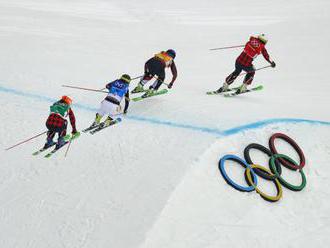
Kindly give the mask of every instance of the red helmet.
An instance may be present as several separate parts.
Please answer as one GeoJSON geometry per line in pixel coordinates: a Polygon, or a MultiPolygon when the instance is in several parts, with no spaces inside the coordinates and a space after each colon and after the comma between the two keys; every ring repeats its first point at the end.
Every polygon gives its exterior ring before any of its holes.
{"type": "Polygon", "coordinates": [[[72,99],[69,97],[65,95],[63,96],[62,96],[61,100],[67,104],[70,105],[72,104],[72,99]]]}

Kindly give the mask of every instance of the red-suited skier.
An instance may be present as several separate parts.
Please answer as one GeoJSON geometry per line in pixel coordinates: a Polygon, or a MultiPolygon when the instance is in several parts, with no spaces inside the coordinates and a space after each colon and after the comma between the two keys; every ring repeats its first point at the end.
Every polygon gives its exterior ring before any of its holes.
{"type": "Polygon", "coordinates": [[[273,68],[276,66],[275,61],[271,60],[269,55],[265,47],[268,41],[268,40],[264,34],[262,34],[255,37],[251,36],[249,41],[246,44],[243,51],[236,60],[235,69],[225,80],[222,87],[217,90],[218,93],[224,92],[228,90],[229,85],[231,85],[237,77],[243,70],[247,73],[244,79],[243,83],[235,93],[242,93],[247,91],[247,86],[251,85],[255,74],[255,69],[252,63],[255,58],[259,55],[262,54],[266,61],[268,61],[273,68]]]}
{"type": "Polygon", "coordinates": [[[67,117],[69,117],[72,128],[72,135],[78,134],[76,127],[76,121],[74,113],[71,108],[72,100],[69,96],[62,96],[61,99],[50,106],[50,114],[47,119],[46,126],[48,130],[47,135],[47,141],[43,148],[47,148],[56,144],[56,150],[57,149],[64,145],[66,142],[64,138],[66,134],[67,130],[67,117]],[[58,134],[57,144],[53,140],[56,133],[58,134]]]}

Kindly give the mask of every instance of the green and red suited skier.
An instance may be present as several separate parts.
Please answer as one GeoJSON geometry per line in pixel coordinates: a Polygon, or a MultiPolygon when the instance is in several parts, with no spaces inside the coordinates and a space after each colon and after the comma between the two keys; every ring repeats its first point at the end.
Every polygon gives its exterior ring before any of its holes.
{"type": "Polygon", "coordinates": [[[176,52],[172,49],[169,49],[165,52],[163,51],[155,55],[146,62],[144,68],[144,75],[136,87],[132,91],[132,93],[144,92],[143,86],[155,76],[157,76],[156,80],[149,88],[146,93],[146,95],[151,95],[155,91],[157,91],[165,79],[165,68],[170,68],[172,73],[172,79],[168,85],[168,88],[172,88],[173,85],[177,77],[177,69],[174,60],[176,56],[176,52]]]}
{"type": "Polygon", "coordinates": [[[249,41],[246,44],[242,52],[236,60],[235,69],[225,80],[222,87],[217,90],[218,93],[224,92],[228,90],[229,85],[231,85],[237,77],[243,70],[247,73],[244,79],[243,83],[235,93],[242,93],[247,91],[247,86],[251,85],[255,74],[255,69],[252,63],[255,58],[259,55],[262,54],[266,61],[270,63],[273,68],[276,66],[275,62],[271,60],[269,55],[265,47],[268,41],[267,37],[263,34],[256,37],[251,36],[249,41]]]}
{"type": "Polygon", "coordinates": [[[62,146],[66,144],[64,137],[66,136],[67,128],[67,116],[69,116],[70,121],[72,128],[72,135],[78,134],[76,127],[76,121],[75,116],[71,108],[72,100],[69,96],[62,96],[61,99],[50,106],[50,114],[47,119],[46,126],[48,130],[47,135],[47,140],[44,146],[45,149],[52,146],[56,144],[53,140],[56,133],[58,134],[58,138],[55,149],[59,149],[62,146]]]}

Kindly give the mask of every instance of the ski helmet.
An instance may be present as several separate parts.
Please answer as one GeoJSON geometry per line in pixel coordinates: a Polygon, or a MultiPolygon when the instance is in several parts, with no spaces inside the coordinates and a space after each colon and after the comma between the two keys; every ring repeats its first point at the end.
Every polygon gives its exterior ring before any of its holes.
{"type": "Polygon", "coordinates": [[[268,38],[264,35],[266,34],[260,34],[259,36],[258,34],[258,38],[262,43],[266,44],[268,42],[268,38]]]}
{"type": "Polygon", "coordinates": [[[73,104],[72,103],[72,99],[69,97],[65,95],[63,96],[62,96],[61,100],[65,103],[69,105],[73,104]]]}
{"type": "Polygon", "coordinates": [[[131,77],[127,74],[123,74],[120,79],[128,83],[130,83],[131,79],[131,77]]]}
{"type": "Polygon", "coordinates": [[[168,49],[166,52],[168,55],[174,59],[176,56],[176,52],[172,49],[168,49]]]}

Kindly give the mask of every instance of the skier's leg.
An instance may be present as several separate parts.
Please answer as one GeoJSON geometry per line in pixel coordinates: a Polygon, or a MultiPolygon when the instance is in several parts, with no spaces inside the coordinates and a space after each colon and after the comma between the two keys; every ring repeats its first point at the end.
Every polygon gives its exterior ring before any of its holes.
{"type": "Polygon", "coordinates": [[[99,122],[101,121],[102,117],[108,113],[108,106],[110,102],[107,100],[105,99],[101,102],[99,110],[97,112],[96,117],[97,117],[99,122]]]}
{"type": "Polygon", "coordinates": [[[58,140],[56,145],[56,149],[57,149],[64,145],[65,143],[64,137],[66,136],[67,128],[67,120],[65,120],[65,123],[64,121],[63,126],[58,129],[57,128],[58,134],[58,140]]]}
{"type": "Polygon", "coordinates": [[[152,61],[150,60],[146,62],[144,68],[144,74],[143,76],[136,87],[132,90],[132,93],[136,93],[144,91],[144,89],[143,88],[146,83],[152,79],[154,74],[152,72],[152,61]]]}
{"type": "Polygon", "coordinates": [[[160,86],[161,86],[165,79],[165,75],[161,75],[163,76],[158,76],[158,79],[152,84],[154,85],[151,85],[149,89],[158,90],[160,86]]]}
{"type": "Polygon", "coordinates": [[[156,63],[154,67],[155,75],[157,75],[157,79],[149,89],[151,89],[158,90],[162,83],[164,82],[165,78],[165,69],[162,65],[158,63],[157,65],[156,63]]]}
{"type": "Polygon", "coordinates": [[[255,72],[253,72],[246,74],[246,75],[244,79],[243,84],[250,85],[252,82],[254,78],[255,72]]]}
{"type": "Polygon", "coordinates": [[[237,77],[242,71],[243,70],[242,66],[238,63],[236,61],[235,66],[235,70],[227,77],[225,81],[227,84],[228,85],[232,84],[237,77]]]}
{"type": "Polygon", "coordinates": [[[116,104],[110,102],[108,106],[107,112],[108,110],[107,115],[108,115],[106,120],[104,122],[104,126],[109,126],[114,119],[113,117],[118,114],[118,110],[120,107],[120,105],[116,104]]]}
{"type": "Polygon", "coordinates": [[[98,113],[96,113],[95,118],[93,122],[90,126],[91,127],[95,127],[100,124],[101,120],[103,116],[98,113]]]}
{"type": "Polygon", "coordinates": [[[150,81],[153,77],[153,75],[148,72],[145,72],[144,76],[142,77],[140,81],[136,87],[133,91],[143,91],[143,88],[146,83],[150,81]]]}
{"type": "Polygon", "coordinates": [[[216,91],[220,93],[221,92],[227,91],[230,84],[232,84],[239,74],[241,73],[242,69],[241,65],[240,64],[236,62],[235,65],[235,69],[230,75],[226,77],[225,82],[224,82],[222,87],[221,87],[216,91]]]}
{"type": "Polygon", "coordinates": [[[241,93],[247,91],[247,86],[251,84],[253,80],[255,74],[255,70],[254,66],[250,66],[248,67],[244,67],[243,70],[247,72],[247,73],[244,79],[243,83],[237,91],[237,93],[241,93]]]}
{"type": "Polygon", "coordinates": [[[51,130],[50,129],[47,133],[47,137],[46,142],[44,146],[44,148],[47,148],[55,144],[55,141],[54,143],[53,139],[55,135],[57,133],[51,130]]]}
{"type": "Polygon", "coordinates": [[[252,82],[254,78],[255,73],[255,69],[254,66],[249,66],[251,67],[246,67],[248,68],[244,69],[247,73],[244,79],[243,83],[247,85],[250,85],[252,82]]]}

